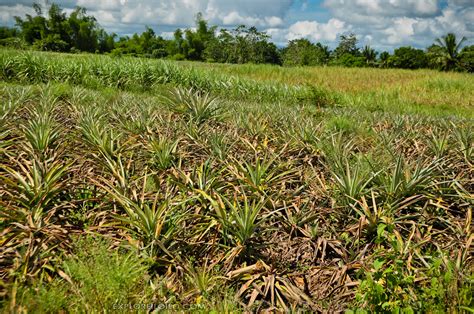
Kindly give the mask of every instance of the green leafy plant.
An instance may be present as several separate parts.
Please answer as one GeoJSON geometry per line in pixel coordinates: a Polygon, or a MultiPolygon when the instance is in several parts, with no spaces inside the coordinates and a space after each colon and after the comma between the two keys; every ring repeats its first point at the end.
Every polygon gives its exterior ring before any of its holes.
{"type": "Polygon", "coordinates": [[[151,162],[153,166],[160,170],[166,170],[172,166],[176,159],[176,153],[178,145],[180,140],[179,139],[172,141],[164,137],[159,137],[151,140],[148,144],[148,149],[151,158],[151,162]]]}
{"type": "Polygon", "coordinates": [[[345,168],[341,169],[339,168],[331,172],[337,187],[344,197],[345,203],[348,204],[352,203],[356,200],[360,199],[367,192],[367,188],[371,183],[377,174],[371,173],[364,168],[360,162],[353,166],[350,166],[348,160],[345,163],[345,168]]]}
{"type": "Polygon", "coordinates": [[[201,124],[210,119],[214,119],[218,117],[220,109],[218,105],[219,100],[215,97],[213,97],[208,93],[203,93],[195,91],[192,89],[177,88],[169,92],[169,96],[164,97],[165,102],[172,111],[187,116],[189,120],[193,121],[198,124],[201,124]]]}
{"type": "Polygon", "coordinates": [[[276,158],[256,158],[254,162],[241,161],[243,162],[236,161],[231,167],[234,174],[254,191],[262,193],[266,193],[269,188],[279,183],[283,178],[288,177],[295,171],[291,170],[284,170],[284,164],[277,164],[276,158]]]}

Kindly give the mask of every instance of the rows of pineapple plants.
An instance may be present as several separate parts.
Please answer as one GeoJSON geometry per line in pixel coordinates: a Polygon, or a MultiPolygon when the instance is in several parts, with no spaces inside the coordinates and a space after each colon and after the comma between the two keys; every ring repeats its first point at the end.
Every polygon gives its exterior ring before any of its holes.
{"type": "Polygon", "coordinates": [[[2,305],[11,310],[26,310],[39,307],[51,312],[67,308],[102,310],[124,303],[169,304],[183,308],[192,304],[229,311],[248,309],[297,309],[334,311],[358,308],[379,311],[397,309],[461,311],[472,307],[473,121],[457,118],[441,119],[295,105],[229,100],[186,88],[170,89],[155,97],[112,90],[98,91],[62,84],[26,86],[4,84],[1,90],[1,173],[0,197],[2,305]],[[91,259],[117,266],[102,286],[96,286],[97,276],[101,263],[89,264],[91,259]],[[107,242],[98,249],[90,248],[103,237],[107,242]],[[96,252],[92,258],[82,251],[96,252]],[[77,248],[82,240],[89,244],[77,248]]]}

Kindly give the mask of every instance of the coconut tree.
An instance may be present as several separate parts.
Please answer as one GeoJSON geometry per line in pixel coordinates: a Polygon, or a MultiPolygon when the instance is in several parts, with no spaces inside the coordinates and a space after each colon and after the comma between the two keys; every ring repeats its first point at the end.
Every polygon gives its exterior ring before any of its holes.
{"type": "Polygon", "coordinates": [[[379,56],[379,66],[382,68],[387,68],[388,66],[388,60],[390,57],[390,53],[386,51],[383,51],[379,56]]]}
{"type": "Polygon", "coordinates": [[[458,42],[456,36],[456,35],[452,33],[448,33],[447,35],[437,39],[436,38],[435,45],[440,47],[439,51],[439,55],[441,66],[442,64],[442,69],[447,71],[452,70],[455,68],[459,60],[459,54],[461,45],[466,41],[466,37],[462,37],[458,42]]]}
{"type": "Polygon", "coordinates": [[[374,49],[367,45],[366,45],[362,51],[362,55],[363,55],[367,64],[373,64],[376,60],[377,53],[376,52],[374,49]]]}

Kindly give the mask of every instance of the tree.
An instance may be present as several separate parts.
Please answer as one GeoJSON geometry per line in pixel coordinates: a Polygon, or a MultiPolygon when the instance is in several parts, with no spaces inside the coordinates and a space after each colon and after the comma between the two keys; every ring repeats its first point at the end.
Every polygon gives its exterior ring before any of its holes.
{"type": "Polygon", "coordinates": [[[356,56],[360,55],[360,52],[356,45],[357,45],[357,38],[355,34],[351,33],[347,35],[341,35],[340,37],[340,41],[338,46],[334,51],[334,55],[336,59],[339,58],[345,54],[350,54],[356,56]]]}
{"type": "Polygon", "coordinates": [[[178,59],[200,60],[204,60],[205,56],[204,52],[208,43],[214,39],[215,35],[216,26],[209,27],[207,21],[203,19],[202,14],[198,13],[195,20],[196,26],[196,30],[189,29],[183,30],[177,29],[174,34],[174,41],[168,45],[168,53],[178,59]]]}
{"type": "Polygon", "coordinates": [[[395,49],[394,54],[388,58],[388,64],[390,67],[410,69],[415,69],[427,67],[428,63],[427,57],[423,50],[412,48],[414,47],[405,46],[407,47],[402,47],[395,49]]]}
{"type": "Polygon", "coordinates": [[[38,4],[34,4],[33,7],[37,16],[26,15],[25,19],[15,16],[16,24],[21,30],[22,35],[25,41],[29,44],[33,44],[36,48],[44,50],[63,51],[76,50],[94,52],[99,48],[99,36],[105,39],[104,31],[98,26],[94,16],[88,16],[85,8],[77,7],[73,10],[69,16],[56,4],[52,4],[49,8],[47,18],[43,16],[43,12],[42,7],[38,4]]]}
{"type": "Polygon", "coordinates": [[[254,27],[247,28],[245,25],[241,25],[230,31],[221,28],[219,35],[210,39],[206,44],[204,55],[206,60],[214,62],[241,63],[271,63],[280,64],[280,58],[278,50],[274,44],[269,42],[269,36],[264,32],[260,32],[254,27]]]}
{"type": "Polygon", "coordinates": [[[390,57],[390,53],[386,51],[383,51],[379,56],[379,65],[381,68],[385,68],[388,67],[388,61],[390,57]]]}
{"type": "Polygon", "coordinates": [[[98,28],[96,20],[93,16],[88,16],[86,8],[78,7],[69,15],[68,22],[70,28],[71,36],[71,45],[76,49],[82,51],[95,52],[99,47],[99,37],[105,38],[105,31],[98,28]]]}
{"type": "Polygon", "coordinates": [[[203,42],[206,43],[214,38],[217,27],[218,26],[214,26],[210,27],[209,28],[208,23],[204,18],[203,20],[202,14],[200,11],[196,16],[196,33],[203,42]]]}
{"type": "Polygon", "coordinates": [[[331,60],[330,65],[340,66],[349,67],[362,67],[367,66],[366,59],[362,56],[354,55],[349,53],[345,53],[336,59],[331,60]]]}
{"type": "Polygon", "coordinates": [[[156,38],[155,33],[153,29],[147,26],[145,26],[145,31],[140,35],[138,40],[141,47],[142,53],[149,54],[151,54],[153,50],[156,38]]]}
{"type": "Polygon", "coordinates": [[[234,39],[230,32],[226,29],[221,29],[218,36],[210,40],[207,44],[204,53],[204,57],[206,61],[213,62],[218,62],[225,63],[230,62],[231,51],[233,44],[234,39]]]}
{"type": "Polygon", "coordinates": [[[310,66],[327,64],[329,60],[330,55],[330,51],[328,47],[324,46],[320,43],[314,44],[306,39],[298,39],[294,40],[291,40],[286,48],[284,48],[282,52],[282,56],[283,64],[291,66],[297,65],[298,66],[310,66]]]}
{"type": "Polygon", "coordinates": [[[9,38],[16,37],[20,34],[19,33],[17,28],[11,28],[3,26],[0,26],[0,39],[4,39],[9,38]]]}
{"type": "Polygon", "coordinates": [[[436,39],[436,46],[440,47],[438,54],[440,64],[442,70],[450,71],[454,69],[458,66],[459,60],[459,52],[462,44],[466,41],[466,37],[462,37],[458,42],[456,36],[456,35],[452,33],[448,33],[447,35],[440,38],[436,39]]]}
{"type": "Polygon", "coordinates": [[[16,22],[16,26],[18,26],[21,30],[22,35],[24,40],[29,44],[33,44],[35,40],[38,40],[42,38],[47,36],[47,22],[46,18],[42,16],[42,9],[40,5],[35,3],[33,7],[36,13],[35,18],[28,14],[26,14],[26,18],[25,20],[17,16],[14,17],[16,22]]]}
{"type": "Polygon", "coordinates": [[[184,45],[183,33],[181,29],[176,29],[173,35],[174,36],[174,40],[169,42],[171,43],[168,46],[168,54],[172,56],[177,55],[181,55],[184,59],[184,54],[183,43],[184,45]]]}
{"type": "Polygon", "coordinates": [[[366,45],[363,50],[362,53],[362,55],[365,59],[367,65],[372,65],[375,63],[377,54],[375,50],[370,47],[371,46],[366,45]]]}
{"type": "Polygon", "coordinates": [[[472,46],[467,46],[463,48],[463,49],[459,55],[459,63],[460,69],[464,70],[471,73],[474,73],[474,45],[470,45],[472,46]]]}
{"type": "Polygon", "coordinates": [[[68,19],[66,15],[58,5],[53,3],[50,7],[48,11],[47,28],[47,36],[49,35],[50,38],[54,37],[66,43],[66,49],[69,49],[71,45],[70,30],[70,26],[68,22],[68,19]]]}
{"type": "Polygon", "coordinates": [[[63,52],[68,50],[69,46],[69,44],[61,39],[59,34],[48,34],[47,36],[35,41],[33,45],[33,47],[39,50],[48,51],[56,51],[63,52]]]}
{"type": "Polygon", "coordinates": [[[115,38],[118,36],[114,33],[109,34],[102,29],[101,29],[97,32],[98,40],[98,48],[100,53],[111,52],[115,47],[115,38]]]}

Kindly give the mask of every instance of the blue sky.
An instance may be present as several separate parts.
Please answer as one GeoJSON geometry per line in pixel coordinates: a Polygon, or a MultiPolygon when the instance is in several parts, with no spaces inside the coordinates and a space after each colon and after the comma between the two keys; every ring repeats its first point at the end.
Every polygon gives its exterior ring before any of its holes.
{"type": "MultiPolygon", "coordinates": [[[[469,44],[474,44],[474,0],[140,0],[60,0],[55,1],[68,12],[77,5],[85,7],[107,31],[124,35],[143,31],[146,25],[152,27],[156,33],[169,37],[175,28],[193,27],[195,14],[200,11],[211,24],[229,28],[239,24],[254,25],[271,35],[273,41],[279,45],[283,45],[289,40],[303,37],[315,42],[321,42],[335,48],[341,34],[353,32],[358,36],[360,46],[369,44],[379,50],[391,50],[395,47],[409,45],[422,48],[429,45],[438,37],[450,32],[467,37],[469,44]]],[[[22,16],[27,13],[32,14],[31,0],[0,0],[0,24],[12,26],[14,15],[22,16]]]]}

